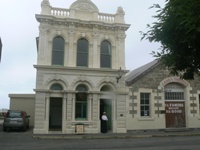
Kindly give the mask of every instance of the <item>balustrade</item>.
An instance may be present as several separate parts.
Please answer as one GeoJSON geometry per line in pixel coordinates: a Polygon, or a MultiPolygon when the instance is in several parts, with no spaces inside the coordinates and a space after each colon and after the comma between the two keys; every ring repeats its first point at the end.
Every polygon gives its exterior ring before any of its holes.
{"type": "Polygon", "coordinates": [[[103,21],[110,22],[114,22],[115,20],[115,15],[112,14],[100,13],[98,15],[98,20],[103,21]]]}
{"type": "Polygon", "coordinates": [[[61,17],[69,17],[69,9],[58,8],[52,7],[51,11],[51,15],[61,17]]]}
{"type": "MultiPolygon", "coordinates": [[[[70,17],[70,10],[68,9],[61,8],[51,7],[51,15],[58,17],[70,17]]],[[[115,22],[115,15],[113,14],[102,13],[98,13],[98,17],[97,20],[105,22],[115,22]]]]}

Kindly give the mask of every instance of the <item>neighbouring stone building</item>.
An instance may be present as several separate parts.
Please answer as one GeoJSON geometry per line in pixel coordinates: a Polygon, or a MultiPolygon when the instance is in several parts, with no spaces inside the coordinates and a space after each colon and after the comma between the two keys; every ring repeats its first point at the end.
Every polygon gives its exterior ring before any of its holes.
{"type": "Polygon", "coordinates": [[[196,75],[194,81],[186,81],[176,77],[170,76],[167,68],[161,66],[157,60],[151,62],[128,73],[125,64],[125,44],[126,32],[131,25],[125,23],[124,18],[125,13],[121,7],[118,8],[115,14],[100,13],[96,5],[90,0],[76,0],[68,9],[64,8],[56,8],[51,6],[48,0],[43,0],[41,4],[42,9],[41,14],[37,14],[36,18],[39,23],[39,36],[37,39],[38,57],[37,62],[34,66],[37,72],[36,77],[36,81],[35,94],[10,94],[10,109],[22,109],[28,112],[32,116],[31,125],[34,126],[33,134],[47,134],[51,133],[70,134],[76,133],[80,125],[83,133],[100,133],[101,125],[100,117],[105,110],[108,116],[108,128],[110,132],[119,133],[124,133],[134,130],[142,130],[176,128],[200,128],[200,78],[196,75]],[[122,76],[118,76],[119,69],[121,70],[122,76]]]}
{"type": "Polygon", "coordinates": [[[126,82],[130,89],[130,97],[127,106],[129,108],[129,112],[127,116],[127,130],[152,129],[182,128],[200,128],[200,77],[195,75],[195,79],[190,81],[183,80],[178,77],[170,76],[167,67],[163,67],[157,60],[151,62],[130,72],[126,77],[126,82]]]}

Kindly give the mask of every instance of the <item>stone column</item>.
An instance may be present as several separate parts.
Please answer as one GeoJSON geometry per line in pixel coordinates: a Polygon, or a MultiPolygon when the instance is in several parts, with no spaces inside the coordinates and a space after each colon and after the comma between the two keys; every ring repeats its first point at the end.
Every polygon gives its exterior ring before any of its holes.
{"type": "Polygon", "coordinates": [[[62,133],[65,133],[66,125],[66,112],[67,108],[66,110],[67,106],[67,101],[66,103],[67,99],[66,96],[67,98],[66,93],[63,94],[62,107],[62,133]]]}
{"type": "Polygon", "coordinates": [[[72,121],[75,121],[75,109],[76,105],[75,107],[76,103],[76,94],[72,94],[72,121]]]}
{"type": "Polygon", "coordinates": [[[94,60],[92,60],[92,64],[93,68],[100,68],[100,51],[98,49],[98,39],[99,35],[97,29],[94,29],[93,34],[92,32],[93,40],[93,57],[90,57],[94,60]],[[97,57],[94,57],[95,56],[97,57]]]}
{"type": "Polygon", "coordinates": [[[45,123],[46,133],[48,133],[49,129],[49,116],[50,102],[50,98],[49,93],[47,93],[45,99],[45,123]]]}
{"type": "Polygon", "coordinates": [[[68,49],[69,47],[67,55],[69,56],[65,57],[68,59],[68,66],[71,67],[75,67],[76,63],[75,62],[75,57],[74,52],[75,54],[74,49],[74,43],[73,39],[74,41],[74,36],[75,34],[74,29],[72,29],[68,32],[69,38],[69,45],[68,49]]]}
{"type": "Polygon", "coordinates": [[[88,100],[88,121],[91,121],[91,115],[92,111],[91,104],[91,97],[92,99],[91,95],[87,96],[89,97],[88,100]]]}
{"type": "Polygon", "coordinates": [[[46,65],[50,63],[51,62],[47,62],[48,46],[48,37],[49,29],[48,29],[46,24],[44,23],[45,24],[41,24],[39,28],[40,31],[39,36],[39,42],[38,51],[38,55],[37,64],[40,65],[46,65]]]}

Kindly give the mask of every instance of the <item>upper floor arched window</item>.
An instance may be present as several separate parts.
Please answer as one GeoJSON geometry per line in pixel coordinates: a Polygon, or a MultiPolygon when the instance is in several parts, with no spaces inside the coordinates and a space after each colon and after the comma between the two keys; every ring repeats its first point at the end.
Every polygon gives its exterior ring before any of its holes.
{"type": "Polygon", "coordinates": [[[100,52],[101,50],[100,55],[100,67],[103,68],[111,68],[111,45],[109,41],[105,40],[101,42],[101,47],[100,52]]]}
{"type": "Polygon", "coordinates": [[[50,90],[63,90],[62,84],[61,86],[59,83],[56,83],[54,84],[50,87],[50,90]]]}
{"type": "Polygon", "coordinates": [[[89,45],[88,41],[84,38],[82,38],[78,40],[77,45],[77,66],[86,67],[88,67],[88,53],[89,45]]]}
{"type": "Polygon", "coordinates": [[[52,54],[52,65],[64,65],[64,46],[65,42],[63,38],[60,36],[58,36],[53,39],[52,54]]]}

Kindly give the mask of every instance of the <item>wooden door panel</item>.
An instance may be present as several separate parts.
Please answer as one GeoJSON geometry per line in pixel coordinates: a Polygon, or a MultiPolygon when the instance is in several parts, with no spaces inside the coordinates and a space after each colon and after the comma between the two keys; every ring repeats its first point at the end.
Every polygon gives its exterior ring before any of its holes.
{"type": "Polygon", "coordinates": [[[185,106],[184,102],[179,102],[175,101],[177,102],[165,102],[166,118],[166,128],[176,128],[185,127],[185,106]]]}

